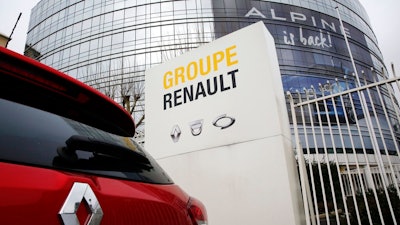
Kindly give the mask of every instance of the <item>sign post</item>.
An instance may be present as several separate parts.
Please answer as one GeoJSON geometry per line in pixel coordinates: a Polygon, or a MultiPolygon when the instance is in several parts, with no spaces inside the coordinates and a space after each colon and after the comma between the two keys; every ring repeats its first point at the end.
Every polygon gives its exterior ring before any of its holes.
{"type": "Polygon", "coordinates": [[[304,215],[295,160],[291,144],[291,137],[284,95],[274,42],[272,37],[262,22],[258,22],[198,48],[161,65],[157,66],[146,71],[146,149],[154,156],[176,183],[192,195],[200,199],[207,208],[210,224],[215,225],[270,224],[295,225],[304,223],[304,215]]]}

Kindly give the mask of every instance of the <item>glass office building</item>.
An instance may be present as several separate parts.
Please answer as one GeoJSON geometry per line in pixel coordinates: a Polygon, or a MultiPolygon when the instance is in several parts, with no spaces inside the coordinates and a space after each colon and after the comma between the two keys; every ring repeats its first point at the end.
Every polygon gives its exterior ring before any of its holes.
{"type": "MultiPolygon", "coordinates": [[[[131,89],[142,91],[144,87],[144,71],[148,68],[163,62],[191,49],[258,21],[263,21],[274,38],[285,91],[294,92],[316,86],[317,95],[322,95],[327,90],[341,91],[357,86],[353,76],[354,71],[344,36],[347,35],[356,67],[359,72],[364,71],[365,83],[386,78],[386,69],[366,12],[358,0],[179,0],[174,1],[160,0],[42,0],[32,10],[27,39],[27,50],[33,49],[39,53],[37,60],[60,70],[88,84],[113,97],[119,102],[123,102],[125,95],[132,96],[131,89]],[[336,6],[344,25],[342,32],[336,6]]],[[[141,96],[136,116],[143,113],[145,99],[141,96]]],[[[364,117],[359,106],[356,115],[348,115],[355,120],[364,117]]],[[[382,113],[382,105],[374,105],[378,112],[382,113]]],[[[388,104],[389,112],[394,109],[388,104]]],[[[345,114],[347,109],[341,109],[345,114]]]]}

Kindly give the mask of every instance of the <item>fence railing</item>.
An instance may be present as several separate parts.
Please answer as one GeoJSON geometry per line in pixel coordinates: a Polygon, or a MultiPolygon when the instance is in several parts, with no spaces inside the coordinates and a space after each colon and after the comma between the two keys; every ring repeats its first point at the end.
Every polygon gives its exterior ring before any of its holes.
{"type": "Polygon", "coordinates": [[[369,83],[364,78],[364,85],[353,88],[332,89],[327,87],[344,87],[338,80],[328,83],[287,94],[296,155],[298,163],[307,224],[400,224],[400,147],[400,113],[396,96],[400,86],[400,78],[396,77],[369,83]]]}

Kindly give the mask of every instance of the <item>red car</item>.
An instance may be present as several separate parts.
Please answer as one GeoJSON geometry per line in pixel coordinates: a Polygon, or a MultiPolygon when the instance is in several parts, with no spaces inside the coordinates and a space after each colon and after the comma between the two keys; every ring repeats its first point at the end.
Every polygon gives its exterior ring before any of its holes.
{"type": "Polygon", "coordinates": [[[0,223],[9,225],[16,224],[76,225],[80,224],[101,225],[113,224],[130,225],[207,225],[206,211],[202,203],[181,190],[146,151],[131,139],[136,129],[131,117],[123,108],[107,97],[90,87],[60,72],[31,59],[0,47],[0,223]]]}

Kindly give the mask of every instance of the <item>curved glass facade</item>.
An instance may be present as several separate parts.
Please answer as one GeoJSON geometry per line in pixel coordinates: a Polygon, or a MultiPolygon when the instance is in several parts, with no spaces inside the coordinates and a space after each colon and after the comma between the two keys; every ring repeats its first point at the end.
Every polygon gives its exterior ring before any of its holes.
{"type": "MultiPolygon", "coordinates": [[[[122,97],[127,90],[138,89],[143,92],[144,84],[144,71],[150,67],[168,60],[184,52],[256,22],[262,20],[275,39],[277,53],[285,91],[293,92],[337,80],[336,87],[331,84],[328,88],[341,90],[357,86],[353,76],[354,72],[336,9],[338,7],[358,72],[363,71],[367,83],[384,78],[387,74],[379,48],[365,11],[358,0],[184,0],[169,1],[163,0],[73,0],[66,1],[50,0],[42,0],[33,8],[26,44],[40,53],[38,60],[91,85],[122,103],[122,97]],[[133,84],[127,87],[122,84],[133,84]]],[[[144,97],[141,97],[136,111],[140,115],[144,109],[144,97]]],[[[317,89],[319,95],[325,94],[323,89],[317,89]]],[[[382,113],[381,106],[375,105],[376,110],[382,113]]],[[[358,118],[363,116],[360,107],[358,118]]]]}

